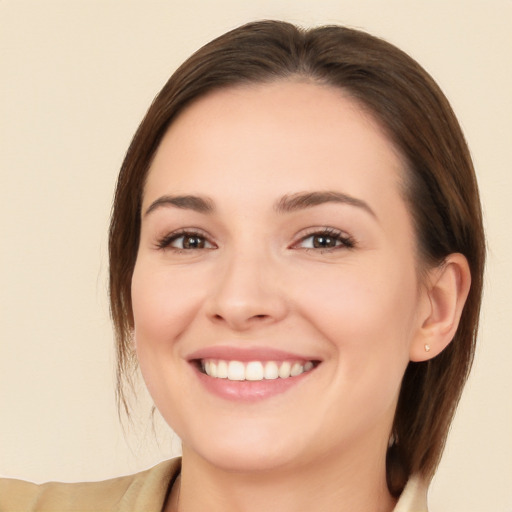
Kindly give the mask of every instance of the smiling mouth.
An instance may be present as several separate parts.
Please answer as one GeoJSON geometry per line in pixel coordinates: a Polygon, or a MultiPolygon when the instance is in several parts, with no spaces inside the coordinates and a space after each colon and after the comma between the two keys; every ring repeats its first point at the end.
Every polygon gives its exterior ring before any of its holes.
{"type": "Polygon", "coordinates": [[[292,378],[311,371],[320,363],[317,361],[256,361],[243,362],[235,360],[202,359],[197,361],[199,369],[202,373],[215,379],[226,379],[232,381],[257,381],[283,379],[292,378]]]}

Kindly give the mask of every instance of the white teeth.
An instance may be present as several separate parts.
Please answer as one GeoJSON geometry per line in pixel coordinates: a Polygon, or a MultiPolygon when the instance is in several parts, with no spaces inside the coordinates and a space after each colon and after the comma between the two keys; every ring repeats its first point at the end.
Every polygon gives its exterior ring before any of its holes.
{"type": "Polygon", "coordinates": [[[228,376],[228,365],[226,361],[220,360],[219,360],[217,364],[217,378],[227,378],[228,376]]]}
{"type": "Polygon", "coordinates": [[[263,380],[264,374],[263,366],[261,362],[254,361],[248,363],[245,369],[245,379],[252,381],[258,381],[263,380]]]}
{"type": "Polygon", "coordinates": [[[290,377],[291,364],[288,362],[286,361],[282,363],[279,369],[279,377],[284,379],[290,377]]]}
{"type": "Polygon", "coordinates": [[[226,379],[234,381],[250,381],[273,380],[279,378],[284,379],[297,376],[313,369],[314,365],[312,361],[305,362],[307,363],[284,361],[280,363],[272,361],[265,362],[253,361],[246,363],[238,361],[214,360],[202,360],[202,368],[207,375],[214,378],[226,379]]]}
{"type": "Polygon", "coordinates": [[[290,371],[290,376],[295,376],[299,375],[304,372],[304,366],[299,363],[294,363],[290,371]]]}
{"type": "Polygon", "coordinates": [[[271,361],[265,364],[264,371],[264,377],[265,379],[270,380],[277,379],[279,376],[279,368],[278,366],[275,362],[271,361]]]}
{"type": "Polygon", "coordinates": [[[228,365],[228,372],[227,377],[229,380],[240,381],[245,380],[245,368],[243,363],[238,361],[230,361],[228,365]]]}

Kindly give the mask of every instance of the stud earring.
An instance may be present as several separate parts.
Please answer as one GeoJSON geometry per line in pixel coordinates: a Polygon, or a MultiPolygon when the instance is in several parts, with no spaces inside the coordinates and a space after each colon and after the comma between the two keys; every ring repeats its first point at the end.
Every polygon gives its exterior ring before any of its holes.
{"type": "Polygon", "coordinates": [[[429,352],[431,348],[430,345],[426,344],[424,346],[425,351],[428,352],[429,352]]]}

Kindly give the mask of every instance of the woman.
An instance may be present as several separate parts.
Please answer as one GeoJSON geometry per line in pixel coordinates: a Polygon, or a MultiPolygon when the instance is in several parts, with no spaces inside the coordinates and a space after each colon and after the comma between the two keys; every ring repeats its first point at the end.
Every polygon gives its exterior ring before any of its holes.
{"type": "Polygon", "coordinates": [[[0,488],[0,509],[55,510],[329,510],[426,511],[426,489],[438,463],[450,423],[472,361],[482,286],[484,241],[476,180],[463,135],[444,95],[421,67],[396,47],[364,33],[339,27],[324,27],[304,31],[283,22],[258,22],[236,29],[202,48],[178,69],[154,101],[131,143],[119,176],[110,229],[110,284],[112,313],[117,334],[120,404],[127,407],[124,390],[137,361],[158,410],[183,441],[183,457],[137,475],[95,484],[30,484],[7,480],[0,488]]]}

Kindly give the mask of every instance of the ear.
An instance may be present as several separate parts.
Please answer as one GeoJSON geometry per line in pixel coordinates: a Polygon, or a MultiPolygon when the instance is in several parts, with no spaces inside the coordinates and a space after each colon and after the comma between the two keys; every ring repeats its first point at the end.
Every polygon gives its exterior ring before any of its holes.
{"type": "Polygon", "coordinates": [[[463,308],[469,292],[471,280],[470,270],[466,257],[459,253],[453,253],[446,258],[441,265],[430,270],[425,285],[426,307],[422,309],[419,327],[410,348],[410,361],[425,361],[431,359],[443,351],[452,340],[458,327],[463,308]]]}

